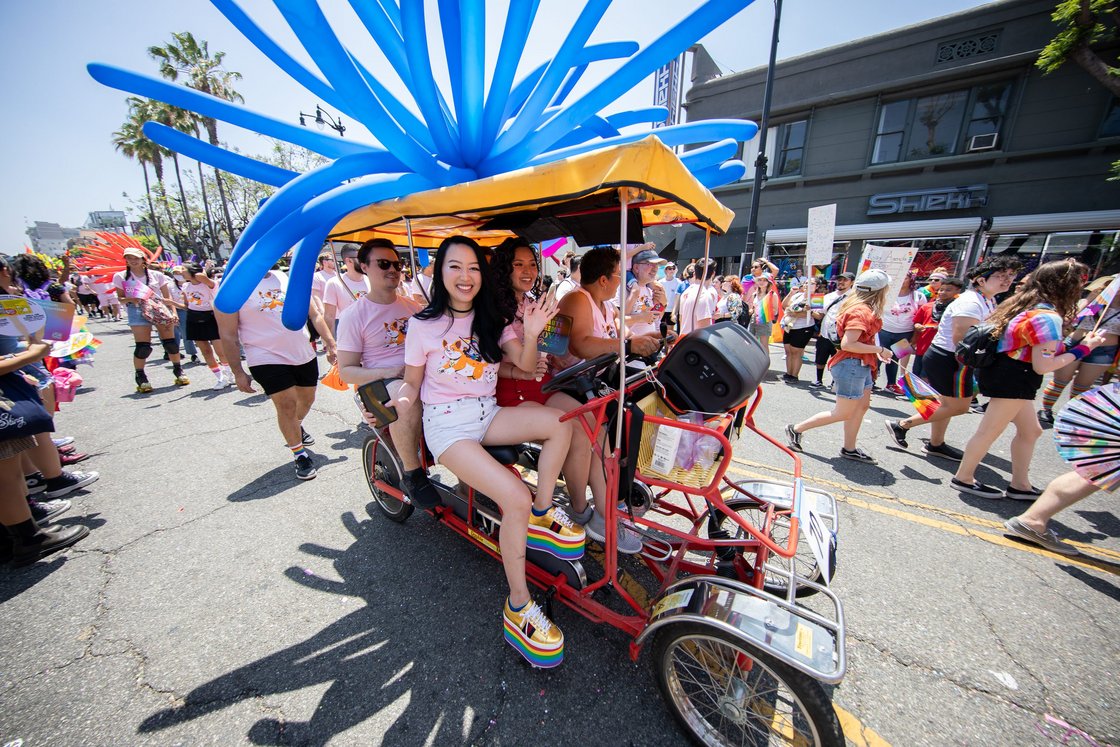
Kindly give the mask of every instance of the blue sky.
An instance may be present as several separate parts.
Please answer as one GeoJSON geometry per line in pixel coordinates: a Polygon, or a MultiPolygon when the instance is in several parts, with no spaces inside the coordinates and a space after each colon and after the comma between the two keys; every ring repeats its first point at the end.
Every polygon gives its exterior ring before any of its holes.
{"type": "MultiPolygon", "coordinates": [[[[118,0],[99,2],[0,0],[0,67],[4,72],[5,117],[0,118],[0,158],[5,174],[0,194],[0,254],[18,252],[27,241],[24,228],[36,219],[79,227],[91,210],[126,208],[125,192],[135,198],[144,194],[141,167],[115,152],[110,137],[126,118],[125,94],[96,84],[85,71],[86,63],[97,60],[156,75],[157,70],[146,49],[169,41],[171,32],[189,30],[216,50],[226,51],[226,66],[245,75],[239,86],[248,108],[296,123],[299,111],[313,112],[317,99],[286,77],[245,40],[207,0],[118,0]]],[[[852,0],[784,0],[779,58],[797,55],[984,4],[977,0],[852,0]]],[[[757,0],[702,42],[724,71],[739,71],[766,64],[773,14],[773,0],[757,0]]],[[[698,0],[616,0],[591,41],[597,42],[630,39],[645,45],[699,4],[698,0]]],[[[571,0],[543,0],[519,70],[525,72],[552,55],[581,6],[571,0]]],[[[393,91],[404,91],[344,0],[324,0],[324,11],[342,38],[393,91]]],[[[239,0],[243,8],[297,58],[308,60],[272,3],[265,0],[239,0]]],[[[261,136],[220,124],[220,136],[248,154],[266,153],[271,143],[261,136]]],[[[652,104],[652,80],[644,81],[606,112],[652,104]]],[[[488,54],[496,54],[505,3],[488,2],[488,54]]],[[[603,62],[586,75],[587,82],[602,78],[616,66],[603,62]]],[[[354,122],[345,136],[370,139],[354,122]]],[[[430,18],[434,13],[434,0],[428,0],[430,18]]]]}

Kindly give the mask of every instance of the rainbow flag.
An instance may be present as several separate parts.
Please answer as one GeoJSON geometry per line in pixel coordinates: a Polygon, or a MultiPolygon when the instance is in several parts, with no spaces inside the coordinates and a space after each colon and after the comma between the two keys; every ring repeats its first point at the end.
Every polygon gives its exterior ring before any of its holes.
{"type": "Polygon", "coordinates": [[[769,293],[762,301],[758,307],[756,315],[758,323],[770,324],[774,324],[778,322],[781,317],[781,304],[776,293],[769,293]]]}
{"type": "Polygon", "coordinates": [[[1076,316],[1076,321],[1092,316],[1097,316],[1112,303],[1120,289],[1120,276],[1117,276],[1092,302],[1087,304],[1076,316]]]}
{"type": "Polygon", "coordinates": [[[822,293],[812,293],[810,299],[810,305],[812,310],[823,310],[824,306],[824,299],[826,294],[822,293]]]}
{"type": "Polygon", "coordinates": [[[909,340],[903,339],[890,346],[891,349],[899,360],[901,360],[910,355],[915,354],[909,340]]]}
{"type": "Polygon", "coordinates": [[[928,420],[941,405],[937,392],[919,377],[902,368],[899,382],[904,394],[924,420],[928,420]]]}

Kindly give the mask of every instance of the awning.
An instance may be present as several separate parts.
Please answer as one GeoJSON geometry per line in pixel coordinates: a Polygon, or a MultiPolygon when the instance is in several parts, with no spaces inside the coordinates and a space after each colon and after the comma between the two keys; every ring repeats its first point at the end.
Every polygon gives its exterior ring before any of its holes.
{"type": "MultiPolygon", "coordinates": [[[[730,257],[739,258],[746,249],[748,231],[745,227],[732,229],[722,236],[712,234],[708,255],[712,258],[730,257]]],[[[681,260],[702,258],[704,251],[704,231],[689,230],[686,235],[678,256],[681,260]]]]}
{"type": "Polygon", "coordinates": [[[406,218],[411,220],[414,245],[432,248],[451,235],[467,235],[489,246],[515,234],[534,242],[571,235],[582,245],[619,242],[619,188],[632,189],[629,242],[642,243],[641,226],[692,223],[710,228],[718,234],[726,230],[735,215],[695,179],[674,153],[653,135],[641,141],[574,156],[562,161],[369,205],[346,216],[331,232],[330,239],[361,242],[375,237],[385,237],[399,245],[407,245],[406,218]]]}
{"type": "MultiPolygon", "coordinates": [[[[969,235],[980,229],[981,219],[977,217],[933,220],[885,222],[835,226],[834,241],[844,241],[876,239],[931,238],[969,235]]],[[[786,229],[772,229],[765,232],[765,244],[798,244],[807,242],[807,227],[786,229]]]]}
{"type": "Polygon", "coordinates": [[[1105,211],[1094,211],[1007,216],[993,218],[991,233],[1027,233],[1095,230],[1120,230],[1120,210],[1109,210],[1105,211]]]}

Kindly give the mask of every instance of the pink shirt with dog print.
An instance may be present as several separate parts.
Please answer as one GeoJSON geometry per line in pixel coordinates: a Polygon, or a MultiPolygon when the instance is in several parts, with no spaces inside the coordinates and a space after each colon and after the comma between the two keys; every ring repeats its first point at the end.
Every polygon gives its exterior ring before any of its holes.
{"type": "Polygon", "coordinates": [[[398,296],[392,304],[380,304],[369,300],[368,296],[363,296],[341,314],[338,321],[337,338],[337,350],[361,354],[361,366],[368,369],[403,366],[405,361],[405,342],[412,316],[422,308],[417,302],[398,296]]]}
{"type": "MultiPolygon", "coordinates": [[[[456,319],[452,322],[447,316],[432,320],[410,319],[405,344],[405,365],[426,367],[419,399],[425,404],[438,404],[458,401],[465,397],[479,397],[494,396],[496,388],[498,363],[487,363],[479,353],[477,340],[470,334],[474,317],[473,313],[456,319]]],[[[504,345],[518,336],[511,326],[507,326],[502,333],[498,344],[504,345]]]]}

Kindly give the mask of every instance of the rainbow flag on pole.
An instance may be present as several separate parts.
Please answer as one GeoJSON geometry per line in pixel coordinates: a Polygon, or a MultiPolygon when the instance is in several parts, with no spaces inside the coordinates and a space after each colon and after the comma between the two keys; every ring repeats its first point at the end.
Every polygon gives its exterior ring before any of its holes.
{"type": "Polygon", "coordinates": [[[769,293],[761,302],[758,307],[756,316],[759,323],[770,324],[777,323],[781,316],[781,304],[776,293],[769,293]]]}
{"type": "Polygon", "coordinates": [[[1092,302],[1087,304],[1076,316],[1076,320],[1079,321],[1087,317],[1098,315],[1112,303],[1120,289],[1120,276],[1117,276],[1092,302]]]}
{"type": "Polygon", "coordinates": [[[810,306],[812,310],[823,310],[824,306],[824,299],[826,294],[822,293],[812,293],[810,299],[810,306]]]}
{"type": "Polygon", "coordinates": [[[919,377],[902,368],[899,384],[904,394],[924,420],[928,420],[941,405],[937,392],[932,387],[919,377]]]}

